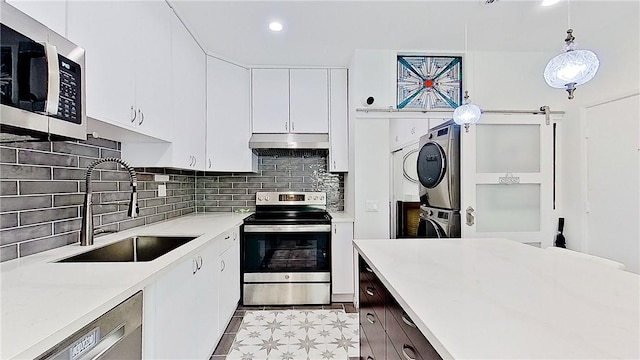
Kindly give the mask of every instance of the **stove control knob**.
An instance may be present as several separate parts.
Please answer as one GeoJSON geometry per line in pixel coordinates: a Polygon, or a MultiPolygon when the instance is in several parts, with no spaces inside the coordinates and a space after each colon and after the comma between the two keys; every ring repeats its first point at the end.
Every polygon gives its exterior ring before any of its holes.
{"type": "Polygon", "coordinates": [[[322,195],[320,195],[319,199],[322,201],[324,201],[324,196],[322,195]]]}
{"type": "Polygon", "coordinates": [[[267,201],[271,200],[270,199],[269,196],[266,196],[264,200],[267,201]]]}
{"type": "Polygon", "coordinates": [[[261,195],[257,197],[257,201],[259,202],[263,201],[263,195],[262,197],[261,195]]]}

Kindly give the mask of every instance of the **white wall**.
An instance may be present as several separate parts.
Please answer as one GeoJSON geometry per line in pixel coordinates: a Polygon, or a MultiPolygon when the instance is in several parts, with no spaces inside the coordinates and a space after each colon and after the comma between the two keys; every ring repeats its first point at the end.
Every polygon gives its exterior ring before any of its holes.
{"type": "MultiPolygon", "coordinates": [[[[640,29],[630,29],[624,41],[599,44],[600,48],[596,49],[601,61],[600,71],[591,82],[578,87],[573,100],[568,100],[565,90],[549,88],[541,75],[547,61],[556,54],[533,52],[470,52],[465,58],[465,89],[469,90],[473,101],[484,109],[499,110],[519,110],[536,109],[546,104],[553,110],[562,110],[566,112],[559,127],[559,146],[562,151],[558,160],[558,215],[566,218],[565,234],[569,247],[578,250],[584,250],[586,239],[586,173],[587,163],[584,138],[586,123],[583,110],[588,106],[640,92],[640,29]]],[[[350,94],[351,118],[355,126],[351,129],[355,138],[351,150],[354,157],[352,179],[346,185],[353,190],[347,202],[353,204],[352,212],[356,219],[354,237],[387,237],[388,225],[379,223],[386,220],[381,213],[373,214],[362,211],[366,199],[374,197],[380,201],[389,198],[388,171],[381,168],[390,161],[381,159],[388,138],[383,136],[384,121],[373,121],[359,118],[354,108],[362,108],[360,100],[367,95],[377,95],[375,107],[395,106],[395,57],[398,52],[407,53],[407,51],[389,50],[356,50],[351,63],[350,94]],[[366,168],[372,165],[376,170],[366,168]]],[[[586,44],[588,39],[580,39],[586,44]]]]}

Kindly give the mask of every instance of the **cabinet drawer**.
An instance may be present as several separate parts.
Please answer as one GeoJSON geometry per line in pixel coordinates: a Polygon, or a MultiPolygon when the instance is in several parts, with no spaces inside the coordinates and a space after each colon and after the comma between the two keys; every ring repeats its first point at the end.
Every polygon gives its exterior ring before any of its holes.
{"type": "Polygon", "coordinates": [[[239,241],[238,229],[235,226],[234,228],[225,232],[218,237],[219,241],[219,254],[223,253],[230,248],[239,241]]]}
{"type": "Polygon", "coordinates": [[[406,335],[416,351],[421,355],[423,359],[442,359],[426,338],[416,326],[411,319],[392,296],[388,296],[387,301],[385,320],[385,328],[388,329],[394,325],[390,322],[393,322],[399,326],[406,335]]]}
{"type": "Polygon", "coordinates": [[[365,334],[375,359],[385,359],[386,351],[385,347],[386,343],[386,334],[381,321],[373,311],[365,311],[360,312],[361,317],[360,320],[361,328],[360,330],[365,334]]]}
{"type": "Polygon", "coordinates": [[[377,278],[376,277],[371,268],[362,257],[359,257],[359,266],[360,276],[361,282],[363,278],[367,280],[371,280],[375,278],[377,278]]]}
{"type": "Polygon", "coordinates": [[[395,350],[400,356],[402,358],[409,359],[422,360],[424,359],[406,334],[398,323],[393,316],[389,316],[389,318],[385,325],[387,333],[395,350]]]}
{"type": "Polygon", "coordinates": [[[389,336],[387,336],[386,339],[386,360],[404,360],[401,356],[395,349],[393,345],[389,336]]]}
{"type": "Polygon", "coordinates": [[[361,326],[360,329],[359,335],[360,341],[360,360],[375,360],[374,356],[365,334],[361,326]]]}

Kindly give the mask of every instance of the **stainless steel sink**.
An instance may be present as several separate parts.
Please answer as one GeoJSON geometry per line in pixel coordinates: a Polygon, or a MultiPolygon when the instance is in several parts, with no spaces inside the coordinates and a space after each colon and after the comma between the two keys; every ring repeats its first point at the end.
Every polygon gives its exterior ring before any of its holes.
{"type": "Polygon", "coordinates": [[[151,261],[183,245],[196,238],[195,236],[134,236],[105,246],[67,258],[57,261],[58,262],[144,262],[151,261]]]}

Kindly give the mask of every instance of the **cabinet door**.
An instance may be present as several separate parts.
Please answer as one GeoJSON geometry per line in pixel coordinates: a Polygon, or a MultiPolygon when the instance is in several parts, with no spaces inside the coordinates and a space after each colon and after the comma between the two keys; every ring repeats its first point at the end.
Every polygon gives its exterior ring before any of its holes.
{"type": "Polygon", "coordinates": [[[251,98],[252,106],[252,129],[253,133],[285,133],[289,132],[289,69],[252,69],[252,94],[251,98]]]}
{"type": "Polygon", "coordinates": [[[196,269],[193,257],[181,263],[165,275],[159,278],[156,283],[155,328],[154,357],[160,359],[193,359],[198,358],[196,350],[192,344],[196,335],[194,324],[199,322],[199,314],[194,313],[193,301],[200,289],[196,288],[194,273],[196,269]]]}
{"type": "Polygon", "coordinates": [[[219,291],[219,328],[221,332],[225,329],[236,308],[240,298],[240,258],[239,241],[236,234],[236,239],[233,245],[220,255],[219,260],[220,282],[220,287],[223,291],[219,291]]]}
{"type": "Polygon", "coordinates": [[[207,56],[207,133],[206,148],[207,156],[206,171],[224,171],[231,172],[254,171],[255,156],[248,145],[251,134],[250,101],[250,74],[248,69],[213,57],[207,56]]]}
{"type": "Polygon", "coordinates": [[[353,249],[352,241],[353,239],[353,222],[344,222],[342,223],[332,223],[333,231],[331,240],[332,244],[332,290],[333,294],[354,294],[354,272],[353,249]]]}
{"type": "Polygon", "coordinates": [[[50,0],[44,1],[8,0],[7,3],[13,6],[46,26],[64,37],[66,34],[66,1],[50,0]]]}
{"type": "Polygon", "coordinates": [[[290,132],[295,133],[328,133],[329,104],[328,101],[328,69],[290,69],[290,89],[289,93],[290,105],[290,132]]]}
{"type": "MultiPolygon", "coordinates": [[[[136,122],[140,132],[162,139],[170,139],[171,129],[171,104],[170,99],[171,87],[166,75],[177,70],[181,73],[187,70],[200,71],[199,68],[171,68],[171,17],[175,18],[166,2],[148,1],[137,1],[135,13],[137,14],[136,21],[136,76],[135,97],[138,114],[136,122]]],[[[192,89],[180,87],[180,91],[191,93],[192,89]]]]}
{"type": "Polygon", "coordinates": [[[330,69],[330,105],[329,122],[330,126],[329,133],[330,142],[329,161],[329,170],[332,172],[348,172],[349,151],[348,144],[348,109],[347,102],[348,96],[347,73],[347,69],[330,69]]]}
{"type": "Polygon", "coordinates": [[[116,6],[112,1],[68,1],[67,6],[67,35],[70,40],[86,50],[86,83],[86,116],[106,122],[132,128],[134,119],[135,105],[135,64],[136,50],[135,35],[137,18],[136,14],[137,8],[135,2],[118,2],[116,6]]]}
{"type": "MultiPolygon", "coordinates": [[[[218,327],[218,294],[222,291],[226,292],[225,288],[221,286],[218,271],[218,247],[216,241],[213,241],[196,256],[196,260],[199,264],[199,268],[195,275],[195,286],[190,293],[194,301],[193,308],[192,327],[196,335],[192,341],[192,345],[196,354],[195,359],[208,359],[212,354],[214,350],[220,334],[224,329],[220,330],[218,327]]],[[[185,360],[189,357],[183,357],[185,360]]]]}
{"type": "Polygon", "coordinates": [[[171,61],[171,81],[172,127],[172,138],[173,166],[186,169],[204,169],[206,109],[206,61],[205,54],[176,16],[172,16],[171,37],[172,42],[171,61]]]}

